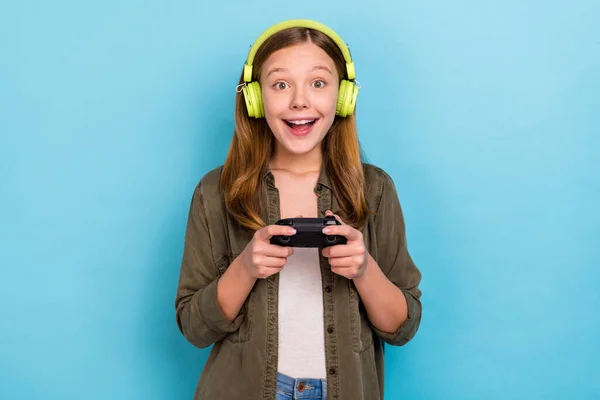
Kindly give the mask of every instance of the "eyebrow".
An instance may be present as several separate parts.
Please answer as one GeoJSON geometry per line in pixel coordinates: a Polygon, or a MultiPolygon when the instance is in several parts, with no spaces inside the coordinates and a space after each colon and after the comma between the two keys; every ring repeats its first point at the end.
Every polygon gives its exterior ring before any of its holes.
{"type": "MultiPolygon", "coordinates": [[[[266,77],[269,77],[272,73],[283,72],[287,72],[288,70],[284,68],[273,68],[267,73],[266,77]]],[[[323,70],[329,73],[330,74],[332,74],[331,70],[327,67],[322,65],[318,65],[314,67],[311,72],[318,70],[323,70]]]]}

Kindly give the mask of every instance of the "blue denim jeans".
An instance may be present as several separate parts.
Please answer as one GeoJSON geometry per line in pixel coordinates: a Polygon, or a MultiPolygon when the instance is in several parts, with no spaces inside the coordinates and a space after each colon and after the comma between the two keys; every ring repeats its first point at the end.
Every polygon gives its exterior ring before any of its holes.
{"type": "Polygon", "coordinates": [[[284,374],[278,373],[277,378],[277,389],[276,400],[294,400],[298,399],[327,400],[327,387],[325,379],[313,379],[301,378],[295,379],[284,374]]]}

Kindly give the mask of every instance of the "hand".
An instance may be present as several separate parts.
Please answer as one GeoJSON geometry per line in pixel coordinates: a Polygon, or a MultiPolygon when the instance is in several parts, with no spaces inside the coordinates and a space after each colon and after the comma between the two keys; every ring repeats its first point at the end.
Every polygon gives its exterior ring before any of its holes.
{"type": "Polygon", "coordinates": [[[362,233],[349,225],[345,224],[340,217],[327,210],[326,215],[335,217],[342,225],[332,225],[323,229],[323,233],[330,235],[339,235],[344,236],[348,239],[346,244],[330,246],[323,249],[322,254],[329,259],[332,272],[343,276],[349,279],[354,279],[359,278],[364,274],[367,264],[368,256],[363,239],[362,233]]]}
{"type": "Polygon", "coordinates": [[[286,263],[288,257],[293,254],[293,248],[275,245],[270,243],[270,237],[277,235],[292,235],[296,233],[295,229],[286,226],[274,225],[269,225],[256,231],[251,241],[247,244],[240,257],[245,270],[252,278],[259,279],[263,279],[281,271],[286,263]]]}

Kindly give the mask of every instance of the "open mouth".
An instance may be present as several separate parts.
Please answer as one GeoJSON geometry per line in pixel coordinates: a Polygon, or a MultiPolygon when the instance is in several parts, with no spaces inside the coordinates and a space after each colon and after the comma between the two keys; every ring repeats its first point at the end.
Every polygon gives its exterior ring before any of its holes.
{"type": "Polygon", "coordinates": [[[308,119],[304,120],[294,120],[292,121],[288,120],[284,120],[284,121],[289,127],[294,128],[310,127],[311,126],[318,120],[316,119],[308,119]]]}

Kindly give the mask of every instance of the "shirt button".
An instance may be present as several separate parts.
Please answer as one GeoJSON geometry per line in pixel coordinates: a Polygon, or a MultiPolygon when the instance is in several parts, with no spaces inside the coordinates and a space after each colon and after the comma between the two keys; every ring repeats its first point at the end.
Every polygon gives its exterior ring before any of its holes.
{"type": "Polygon", "coordinates": [[[329,371],[330,375],[335,375],[336,373],[336,369],[334,368],[330,368],[329,371]]]}
{"type": "Polygon", "coordinates": [[[327,328],[327,332],[331,334],[332,332],[333,334],[334,328],[331,326],[330,326],[327,328]]]}
{"type": "Polygon", "coordinates": [[[332,290],[331,286],[327,286],[325,289],[326,293],[331,293],[332,291],[332,290]]]}
{"type": "Polygon", "coordinates": [[[322,186],[319,184],[318,186],[317,184],[316,191],[321,192],[322,190],[322,186]]]}

